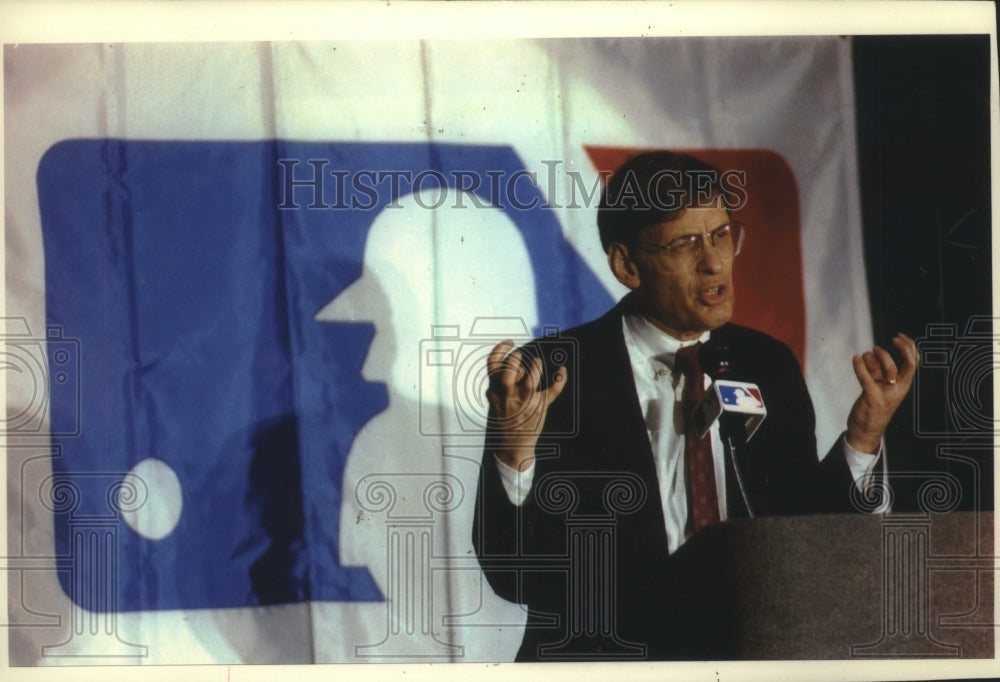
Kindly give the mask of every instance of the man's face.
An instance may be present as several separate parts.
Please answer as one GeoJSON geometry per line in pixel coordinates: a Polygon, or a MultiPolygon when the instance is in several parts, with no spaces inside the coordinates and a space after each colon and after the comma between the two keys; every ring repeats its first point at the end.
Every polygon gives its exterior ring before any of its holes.
{"type": "Polygon", "coordinates": [[[717,328],[729,321],[732,315],[735,301],[732,277],[732,251],[714,244],[705,236],[702,252],[687,261],[679,262],[676,249],[670,253],[650,245],[667,245],[679,237],[694,234],[704,235],[730,222],[728,213],[722,208],[689,208],[673,221],[651,225],[640,232],[637,246],[628,252],[638,274],[638,285],[635,289],[644,315],[658,327],[678,339],[687,340],[696,338],[706,331],[717,328]]]}

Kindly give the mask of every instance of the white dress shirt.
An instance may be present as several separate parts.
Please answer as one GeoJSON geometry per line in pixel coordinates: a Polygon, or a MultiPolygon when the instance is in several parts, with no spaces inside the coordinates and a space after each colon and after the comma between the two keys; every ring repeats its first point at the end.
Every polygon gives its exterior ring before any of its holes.
{"type": "MultiPolygon", "coordinates": [[[[706,332],[697,339],[683,342],[662,331],[640,315],[626,314],[623,318],[623,334],[631,365],[638,398],[653,453],[662,503],[669,551],[673,553],[688,537],[686,533],[688,510],[684,463],[685,453],[682,401],[684,377],[673,372],[675,354],[682,347],[708,341],[711,332],[706,332]]],[[[497,459],[498,469],[503,486],[511,502],[517,505],[522,504],[533,482],[534,464],[521,473],[497,459]]],[[[856,451],[847,444],[843,434],[840,439],[846,459],[857,486],[863,491],[873,478],[873,470],[879,456],[856,451]]],[[[710,428],[720,519],[727,519],[724,450],[717,419],[710,428]]],[[[706,389],[712,379],[706,374],[706,389]]]]}
{"type": "MultiPolygon", "coordinates": [[[[686,379],[680,372],[674,372],[674,363],[677,351],[681,348],[709,341],[710,333],[706,332],[694,340],[680,341],[663,332],[640,315],[627,314],[623,318],[623,332],[632,368],[637,394],[653,453],[666,525],[668,549],[671,554],[687,539],[688,501],[685,467],[685,418],[683,408],[683,392],[686,379]]],[[[711,443],[720,521],[727,518],[724,451],[719,428],[719,420],[715,420],[708,431],[711,443]]],[[[711,385],[711,377],[705,374],[705,389],[711,385]]]]}

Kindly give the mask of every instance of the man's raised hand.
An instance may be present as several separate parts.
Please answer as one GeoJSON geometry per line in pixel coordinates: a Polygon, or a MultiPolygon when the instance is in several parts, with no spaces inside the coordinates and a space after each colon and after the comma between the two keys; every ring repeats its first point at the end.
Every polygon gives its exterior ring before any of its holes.
{"type": "Polygon", "coordinates": [[[854,371],[863,390],[854,404],[848,418],[847,443],[857,451],[873,454],[877,453],[884,433],[893,415],[909,391],[916,371],[918,360],[916,345],[914,341],[904,334],[898,333],[891,342],[902,354],[903,362],[901,367],[897,367],[896,363],[887,351],[877,346],[862,355],[854,356],[853,361],[854,371]]]}
{"type": "Polygon", "coordinates": [[[534,451],[550,405],[560,395],[566,384],[568,374],[564,365],[557,368],[550,386],[539,391],[539,385],[543,374],[542,359],[533,356],[525,369],[521,350],[515,350],[513,341],[507,340],[496,345],[487,358],[487,368],[489,376],[489,387],[486,393],[490,406],[490,424],[495,436],[495,453],[506,465],[522,471],[530,466],[534,459],[534,451]]]}

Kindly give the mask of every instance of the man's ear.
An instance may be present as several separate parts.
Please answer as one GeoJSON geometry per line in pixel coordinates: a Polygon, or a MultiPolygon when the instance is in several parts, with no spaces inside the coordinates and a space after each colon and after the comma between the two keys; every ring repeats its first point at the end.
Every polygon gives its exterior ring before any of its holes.
{"type": "Polygon", "coordinates": [[[640,282],[638,270],[630,255],[628,248],[624,244],[618,243],[613,243],[609,245],[607,253],[609,266],[616,279],[631,290],[638,289],[640,282]]]}

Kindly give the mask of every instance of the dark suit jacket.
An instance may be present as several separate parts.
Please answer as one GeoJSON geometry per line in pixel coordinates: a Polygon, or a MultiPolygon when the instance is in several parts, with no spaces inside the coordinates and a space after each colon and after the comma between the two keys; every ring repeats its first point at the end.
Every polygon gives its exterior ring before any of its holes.
{"type": "MultiPolygon", "coordinates": [[[[715,587],[706,596],[690,583],[694,574],[725,571],[709,557],[699,557],[701,570],[678,569],[687,544],[670,557],[654,461],[621,329],[625,301],[597,320],[536,344],[543,357],[568,364],[568,385],[550,408],[536,452],[534,483],[522,507],[511,505],[499,478],[488,435],[481,471],[473,540],[482,568],[497,595],[529,606],[528,622],[518,660],[580,660],[614,658],[684,659],[731,657],[727,634],[714,616],[728,598],[715,587]]],[[[815,415],[797,359],[785,345],[757,331],[727,324],[711,333],[713,341],[726,343],[738,378],[759,385],[769,414],[749,444],[739,442],[734,455],[755,516],[849,511],[852,477],[838,443],[820,464],[814,435],[815,415]]],[[[734,477],[733,460],[727,457],[727,504],[730,519],[749,515],[734,477]]]]}

